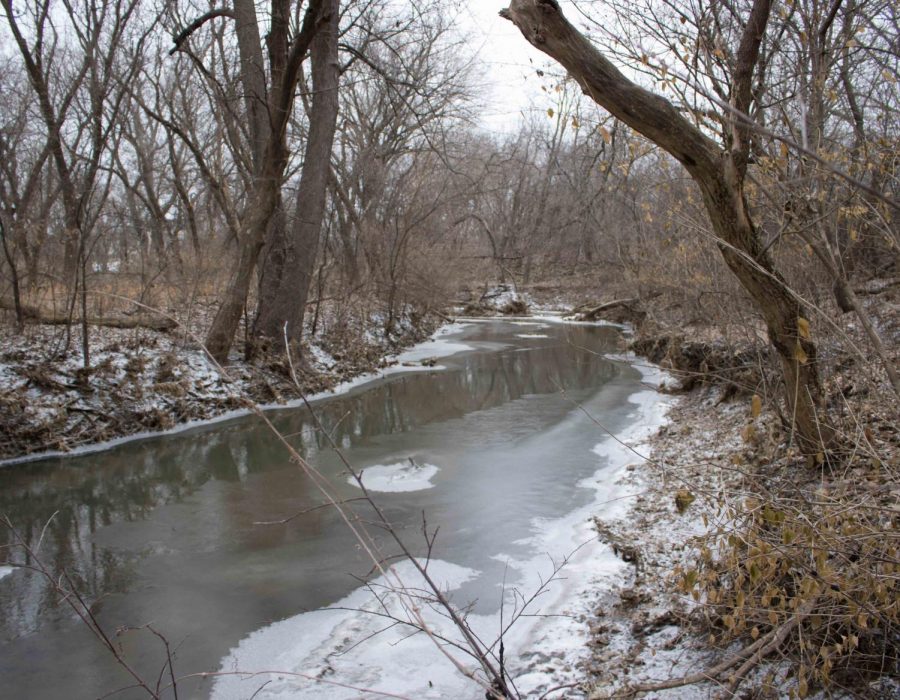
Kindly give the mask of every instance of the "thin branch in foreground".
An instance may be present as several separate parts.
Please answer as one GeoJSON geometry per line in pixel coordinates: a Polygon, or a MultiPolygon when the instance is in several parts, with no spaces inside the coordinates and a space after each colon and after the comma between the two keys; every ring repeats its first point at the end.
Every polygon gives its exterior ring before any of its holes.
{"type": "MultiPolygon", "coordinates": [[[[279,525],[286,524],[301,516],[323,509],[332,507],[333,503],[325,503],[299,511],[285,518],[271,521],[254,521],[252,525],[279,525]]],[[[342,505],[353,502],[366,501],[365,497],[357,497],[338,501],[338,504],[342,505]]]]}

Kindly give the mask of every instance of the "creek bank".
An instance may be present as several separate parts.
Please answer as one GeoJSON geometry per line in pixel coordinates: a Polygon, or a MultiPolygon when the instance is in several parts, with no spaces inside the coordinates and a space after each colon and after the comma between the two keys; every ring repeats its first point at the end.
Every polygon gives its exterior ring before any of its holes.
{"type": "MultiPolygon", "coordinates": [[[[837,592],[869,575],[872,579],[860,593],[885,621],[897,612],[879,592],[896,587],[892,576],[878,574],[878,562],[896,554],[865,551],[841,528],[879,538],[888,550],[900,514],[900,434],[896,403],[883,368],[840,344],[848,338],[862,348],[866,341],[852,318],[843,317],[840,339],[824,334],[820,341],[822,367],[830,414],[838,435],[831,464],[813,469],[791,445],[789,423],[781,413],[764,336],[756,328],[735,340],[713,325],[688,326],[651,320],[638,325],[629,348],[677,376],[677,385],[660,388],[678,395],[666,423],[648,443],[652,451],[646,461],[632,465],[626,480],[638,493],[627,515],[614,520],[597,520],[597,534],[629,567],[624,577],[598,585],[592,622],[591,660],[583,665],[585,694],[592,700],[629,696],[696,699],[718,696],[740,670],[742,697],[897,697],[896,638],[856,624],[845,601],[830,602],[831,598],[796,602],[822,613],[767,626],[764,621],[784,612],[748,591],[749,613],[729,601],[743,599],[740,577],[723,563],[734,545],[723,545],[729,535],[740,539],[758,536],[736,517],[759,504],[802,522],[838,524],[822,531],[827,566],[837,573],[830,589],[837,592]],[[836,628],[852,639],[865,638],[880,658],[893,659],[879,669],[866,668],[866,651],[854,656],[844,645],[841,671],[831,677],[820,656],[810,658],[804,649],[804,639],[829,639],[836,628]],[[713,677],[701,677],[768,634],[780,642],[757,659],[751,653],[713,677]],[[685,585],[685,576],[705,571],[721,577],[721,583],[685,585]],[[843,549],[871,559],[865,564],[841,554],[843,549]],[[711,605],[707,599],[710,589],[725,595],[711,605]],[[716,553],[709,564],[702,565],[703,550],[716,553]],[[748,626],[731,632],[733,624],[748,626]]],[[[869,307],[885,337],[893,340],[893,359],[898,357],[898,315],[894,306],[869,307]]],[[[786,591],[803,575],[803,559],[786,553],[781,576],[770,579],[774,590],[786,591]]],[[[814,527],[809,536],[816,542],[820,536],[814,527]]]]}
{"type": "MultiPolygon", "coordinates": [[[[0,331],[0,462],[58,454],[131,436],[167,431],[190,423],[208,420],[247,408],[248,400],[262,405],[282,405],[293,400],[333,390],[338,384],[397,365],[396,354],[428,338],[443,322],[436,317],[407,315],[397,324],[395,333],[385,335],[380,319],[357,319],[355,323],[332,324],[305,344],[303,364],[295,369],[300,389],[290,379],[290,371],[280,354],[270,353],[248,361],[234,352],[223,373],[207,356],[185,325],[174,331],[161,331],[142,327],[127,329],[102,326],[90,327],[92,352],[90,370],[83,369],[80,344],[73,339],[66,351],[65,328],[40,324],[28,325],[23,334],[14,334],[8,325],[0,331]]],[[[423,368],[434,364],[429,357],[414,357],[403,362],[407,368],[423,368]]],[[[192,325],[202,327],[195,317],[192,325]]]]}
{"type": "MultiPolygon", "coordinates": [[[[888,540],[900,512],[900,495],[895,474],[884,467],[900,465],[900,442],[889,429],[871,433],[885,461],[875,465],[862,460],[831,473],[810,469],[784,446],[779,415],[749,399],[728,399],[728,387],[709,383],[677,396],[667,415],[669,421],[648,442],[648,460],[630,465],[625,481],[637,494],[625,516],[614,519],[595,519],[598,535],[629,567],[616,579],[602,581],[596,588],[591,622],[591,659],[583,665],[585,696],[591,700],[624,697],[681,698],[738,697],[722,690],[749,655],[714,678],[705,674],[752,645],[749,623],[744,634],[727,634],[727,616],[740,614],[724,604],[710,604],[709,591],[720,584],[705,588],[684,587],[685,576],[701,570],[702,551],[708,547],[715,557],[725,557],[729,549],[716,549],[729,536],[751,538],[733,518],[734,513],[761,503],[776,513],[786,499],[793,504],[802,499],[823,502],[797,512],[802,519],[833,518],[835,511],[847,511],[856,529],[878,516],[888,540]]],[[[858,658],[844,660],[850,671],[832,681],[821,679],[801,694],[797,670],[804,661],[802,639],[817,639],[820,631],[813,615],[799,636],[786,634],[782,643],[749,665],[738,691],[740,697],[893,698],[900,689],[895,661],[891,661],[890,640],[869,629],[869,644],[884,643],[887,662],[880,670],[860,672],[858,658]]],[[[836,574],[840,589],[860,576],[856,569],[871,570],[871,561],[836,574]]],[[[749,610],[748,617],[765,620],[768,614],[784,614],[774,607],[749,610]]],[[[837,565],[845,543],[834,533],[829,535],[837,565]]],[[[728,567],[717,568],[723,584],[734,586],[728,567]]],[[[879,616],[889,616],[893,606],[887,597],[879,616]]],[[[877,583],[872,585],[872,606],[878,595],[877,583]]],[[[769,585],[780,585],[776,576],[766,581],[769,585]]],[[[881,584],[891,587],[890,575],[881,584]]],[[[855,634],[867,635],[865,626],[855,634]]],[[[783,628],[772,625],[771,634],[783,628]]]]}
{"type": "MultiPolygon", "coordinates": [[[[732,456],[741,450],[740,429],[746,410],[736,402],[722,402],[723,389],[708,386],[677,397],[667,415],[667,423],[647,442],[648,460],[631,464],[624,480],[636,494],[625,516],[612,520],[594,519],[599,537],[629,566],[621,575],[597,590],[590,628],[591,657],[584,665],[586,696],[594,700],[612,697],[636,683],[668,680],[708,667],[715,655],[690,628],[691,601],[676,591],[671,579],[678,566],[686,566],[694,553],[693,540],[704,533],[703,513],[713,506],[717,495],[740,487],[740,475],[730,468],[732,456]]],[[[706,698],[710,689],[688,688],[673,693],[671,697],[706,698]]]]}

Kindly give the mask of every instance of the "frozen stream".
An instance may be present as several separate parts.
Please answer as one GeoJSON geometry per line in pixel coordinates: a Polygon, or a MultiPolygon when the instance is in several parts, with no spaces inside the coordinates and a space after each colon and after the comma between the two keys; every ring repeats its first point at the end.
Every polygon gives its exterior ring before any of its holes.
{"type": "MultiPolygon", "coordinates": [[[[176,434],[119,445],[103,452],[0,468],[0,509],[34,547],[43,533],[40,554],[47,565],[70,572],[107,631],[151,624],[174,648],[177,676],[206,671],[282,671],[276,674],[180,680],[178,698],[375,698],[347,686],[418,698],[480,698],[485,692],[461,676],[423,633],[410,637],[410,630],[372,614],[384,609],[360,583],[366,578],[382,591],[366,557],[332,508],[317,509],[283,524],[260,525],[318,506],[323,500],[256,418],[244,417],[176,434]]],[[[601,546],[591,543],[590,515],[623,509],[625,490],[615,482],[635,456],[591,420],[632,442],[659,425],[663,402],[634,367],[603,357],[616,351],[619,333],[613,328],[493,321],[470,324],[451,335],[439,370],[399,372],[314,404],[314,408],[412,550],[424,555],[423,512],[430,531],[439,528],[429,568],[459,606],[468,606],[472,627],[486,642],[498,636],[502,593],[506,623],[520,595],[531,596],[564,557],[579,549],[562,574],[527,612],[505,638],[509,667],[523,693],[566,678],[582,639],[578,620],[558,616],[598,577],[614,575],[620,564],[601,546]]],[[[35,572],[0,567],[0,696],[14,699],[96,698],[133,683],[35,572]]],[[[353,499],[360,494],[302,407],[271,413],[277,426],[331,481],[340,499],[353,499]]],[[[166,656],[160,642],[148,630],[123,632],[117,640],[132,666],[155,684],[166,656]]],[[[454,632],[424,605],[424,614],[437,631],[453,638],[454,632]]],[[[398,572],[407,585],[419,585],[407,562],[398,572]]],[[[395,552],[386,536],[373,529],[387,556],[395,552]]],[[[147,698],[141,690],[124,690],[113,698],[147,698]]],[[[365,505],[353,503],[359,517],[370,518],[365,505]]]]}

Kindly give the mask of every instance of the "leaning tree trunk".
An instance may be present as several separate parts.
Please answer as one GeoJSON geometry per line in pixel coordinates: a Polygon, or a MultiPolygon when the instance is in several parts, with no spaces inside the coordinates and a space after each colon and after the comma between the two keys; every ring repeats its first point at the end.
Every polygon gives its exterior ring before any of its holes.
{"type": "Polygon", "coordinates": [[[274,340],[282,339],[286,323],[288,339],[296,346],[302,338],[304,312],[312,282],[325,210],[327,185],[338,110],[339,65],[338,60],[338,34],[339,0],[327,0],[325,10],[329,20],[319,30],[311,46],[312,80],[313,97],[309,116],[310,126],[291,230],[287,234],[283,259],[270,256],[264,276],[270,278],[264,289],[269,294],[261,300],[256,326],[257,333],[274,340]],[[271,283],[277,274],[277,290],[271,283]],[[281,270],[274,269],[280,262],[281,270]]]}
{"type": "MultiPolygon", "coordinates": [[[[587,95],[613,115],[667,151],[683,165],[699,187],[725,262],[750,296],[766,324],[769,338],[782,363],[788,414],[800,446],[808,455],[823,452],[832,438],[832,431],[823,410],[823,394],[816,363],[816,348],[810,336],[805,307],[788,288],[762,243],[750,215],[743,187],[749,151],[748,127],[738,117],[732,117],[732,147],[726,152],[684,118],[671,103],[631,82],[584,36],[565,19],[556,0],[511,0],[511,5],[500,14],[514,23],[530,43],[565,67],[587,95]]],[[[737,51],[733,90],[736,113],[746,113],[750,105],[752,76],[770,10],[770,0],[756,0],[737,51]]]]}
{"type": "Polygon", "coordinates": [[[281,185],[281,179],[279,175],[267,177],[257,184],[257,189],[242,226],[239,240],[240,254],[232,269],[230,280],[206,338],[205,347],[212,357],[219,363],[225,363],[239,326],[241,317],[244,311],[258,256],[263,245],[265,233],[277,202],[277,195],[281,185]]]}

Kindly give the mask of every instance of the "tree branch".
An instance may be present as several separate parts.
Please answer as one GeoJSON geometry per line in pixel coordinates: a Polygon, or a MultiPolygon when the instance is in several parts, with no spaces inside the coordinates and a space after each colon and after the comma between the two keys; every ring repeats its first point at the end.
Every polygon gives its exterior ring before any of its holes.
{"type": "Polygon", "coordinates": [[[200,16],[192,22],[173,38],[173,47],[169,52],[169,56],[173,55],[180,50],[182,45],[190,36],[207,22],[218,17],[226,17],[234,19],[234,12],[228,8],[218,8],[210,11],[200,16]]]}
{"type": "Polygon", "coordinates": [[[710,139],[688,122],[668,100],[639,86],[628,79],[585,37],[565,19],[556,0],[511,0],[510,6],[500,12],[500,16],[513,22],[530,43],[562,64],[579,84],[585,93],[611,114],[662,147],[680,162],[693,174],[699,170],[709,172],[718,170],[721,149],[710,139]]]}
{"type": "MultiPolygon", "coordinates": [[[[738,114],[750,116],[750,107],[752,100],[752,78],[759,56],[760,47],[765,34],[771,9],[771,0],[755,0],[739,44],[733,80],[733,105],[738,114]]],[[[741,118],[732,118],[732,151],[736,166],[743,175],[746,171],[750,148],[750,130],[741,118]]]]}

